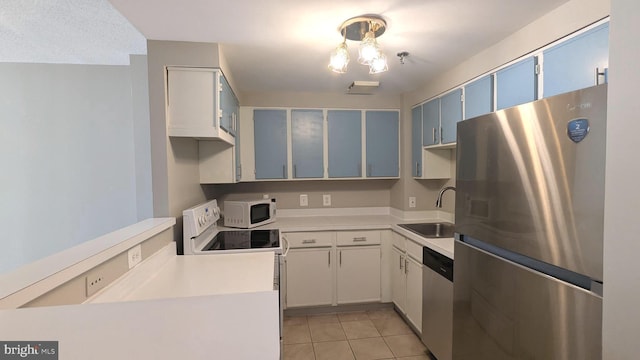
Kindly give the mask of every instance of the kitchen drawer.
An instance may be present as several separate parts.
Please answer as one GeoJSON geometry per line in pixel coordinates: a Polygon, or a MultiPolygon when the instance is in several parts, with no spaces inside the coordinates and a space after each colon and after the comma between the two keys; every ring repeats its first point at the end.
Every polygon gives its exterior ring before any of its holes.
{"type": "Polygon", "coordinates": [[[344,231],[340,232],[337,232],[337,246],[347,246],[370,245],[375,245],[381,243],[381,236],[380,231],[344,231]]]}
{"type": "Polygon", "coordinates": [[[406,247],[406,241],[407,241],[405,237],[395,232],[392,232],[392,245],[396,247],[398,249],[402,251],[405,251],[406,247]]]}
{"type": "Polygon", "coordinates": [[[283,235],[289,243],[290,248],[297,248],[320,247],[330,247],[334,245],[335,232],[293,232],[289,233],[284,233],[283,235]]]}
{"type": "Polygon", "coordinates": [[[417,243],[409,239],[407,239],[406,244],[406,248],[407,254],[413,258],[420,263],[422,263],[423,251],[423,247],[417,243]]]}

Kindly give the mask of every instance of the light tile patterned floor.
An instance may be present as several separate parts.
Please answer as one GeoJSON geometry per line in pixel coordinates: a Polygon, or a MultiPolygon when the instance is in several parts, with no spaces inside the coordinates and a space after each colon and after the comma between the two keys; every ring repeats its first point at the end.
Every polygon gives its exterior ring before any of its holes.
{"type": "Polygon", "coordinates": [[[284,360],[389,360],[393,359],[404,360],[429,360],[426,349],[420,340],[397,313],[392,308],[379,310],[323,315],[317,315],[285,317],[283,333],[284,343],[284,360]]]}

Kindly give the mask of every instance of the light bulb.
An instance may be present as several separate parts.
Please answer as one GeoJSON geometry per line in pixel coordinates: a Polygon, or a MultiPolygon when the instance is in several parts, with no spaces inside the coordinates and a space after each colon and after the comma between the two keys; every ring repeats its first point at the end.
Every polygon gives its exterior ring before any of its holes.
{"type": "Polygon", "coordinates": [[[345,42],[341,43],[332,53],[330,57],[330,62],[328,67],[334,72],[339,73],[345,73],[347,70],[347,66],[350,60],[348,50],[345,42]]]}
{"type": "Polygon", "coordinates": [[[358,60],[360,64],[369,65],[374,58],[378,57],[380,52],[378,45],[376,41],[374,32],[369,30],[365,35],[360,44],[359,49],[359,56],[358,60]]]}
{"type": "Polygon", "coordinates": [[[379,55],[371,61],[369,65],[370,69],[369,73],[371,74],[375,74],[384,72],[388,70],[388,68],[387,59],[385,55],[381,53],[379,53],[379,55]]]}

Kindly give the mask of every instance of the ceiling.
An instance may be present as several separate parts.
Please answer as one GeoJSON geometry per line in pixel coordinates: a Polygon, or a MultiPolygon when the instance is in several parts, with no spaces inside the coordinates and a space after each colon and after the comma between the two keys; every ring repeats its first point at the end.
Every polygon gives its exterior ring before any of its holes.
{"type": "Polygon", "coordinates": [[[343,92],[353,80],[380,80],[380,92],[403,92],[410,91],[424,84],[430,79],[505,37],[568,0],[377,0],[372,1],[356,0],[245,0],[223,1],[199,0],[109,0],[147,39],[213,42],[223,44],[224,52],[240,91],[282,91],[343,92]],[[368,75],[368,68],[357,63],[357,44],[347,40],[352,59],[347,74],[334,74],[327,67],[330,52],[342,41],[338,28],[343,21],[362,14],[380,14],[387,22],[387,30],[378,40],[389,60],[389,72],[377,75],[368,75]],[[401,51],[408,51],[410,55],[402,66],[396,54],[401,51]]]}
{"type": "Polygon", "coordinates": [[[502,39],[568,0],[330,0],[244,0],[224,1],[202,0],[32,0],[0,0],[0,42],[0,61],[20,61],[20,56],[32,53],[45,57],[75,49],[83,55],[51,62],[101,63],[85,53],[95,52],[104,57],[110,50],[119,54],[147,52],[143,39],[209,42],[221,43],[239,92],[343,92],[354,80],[380,80],[380,92],[399,93],[414,90],[434,77],[502,39]],[[364,14],[379,14],[387,21],[387,30],[378,40],[389,61],[389,72],[369,76],[367,67],[357,63],[357,44],[347,40],[352,59],[347,74],[332,73],[327,67],[330,52],[342,41],[338,28],[344,20],[364,14]],[[402,66],[396,53],[407,50],[410,54],[402,66]]]}

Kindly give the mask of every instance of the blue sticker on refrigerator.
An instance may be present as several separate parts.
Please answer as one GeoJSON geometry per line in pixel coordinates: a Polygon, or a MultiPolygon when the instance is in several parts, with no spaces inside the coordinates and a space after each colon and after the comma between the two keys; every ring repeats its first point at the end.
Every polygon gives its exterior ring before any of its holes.
{"type": "Polygon", "coordinates": [[[567,135],[573,142],[578,143],[582,141],[588,135],[589,131],[589,124],[588,120],[583,118],[584,119],[576,119],[569,122],[567,126],[567,135]]]}

